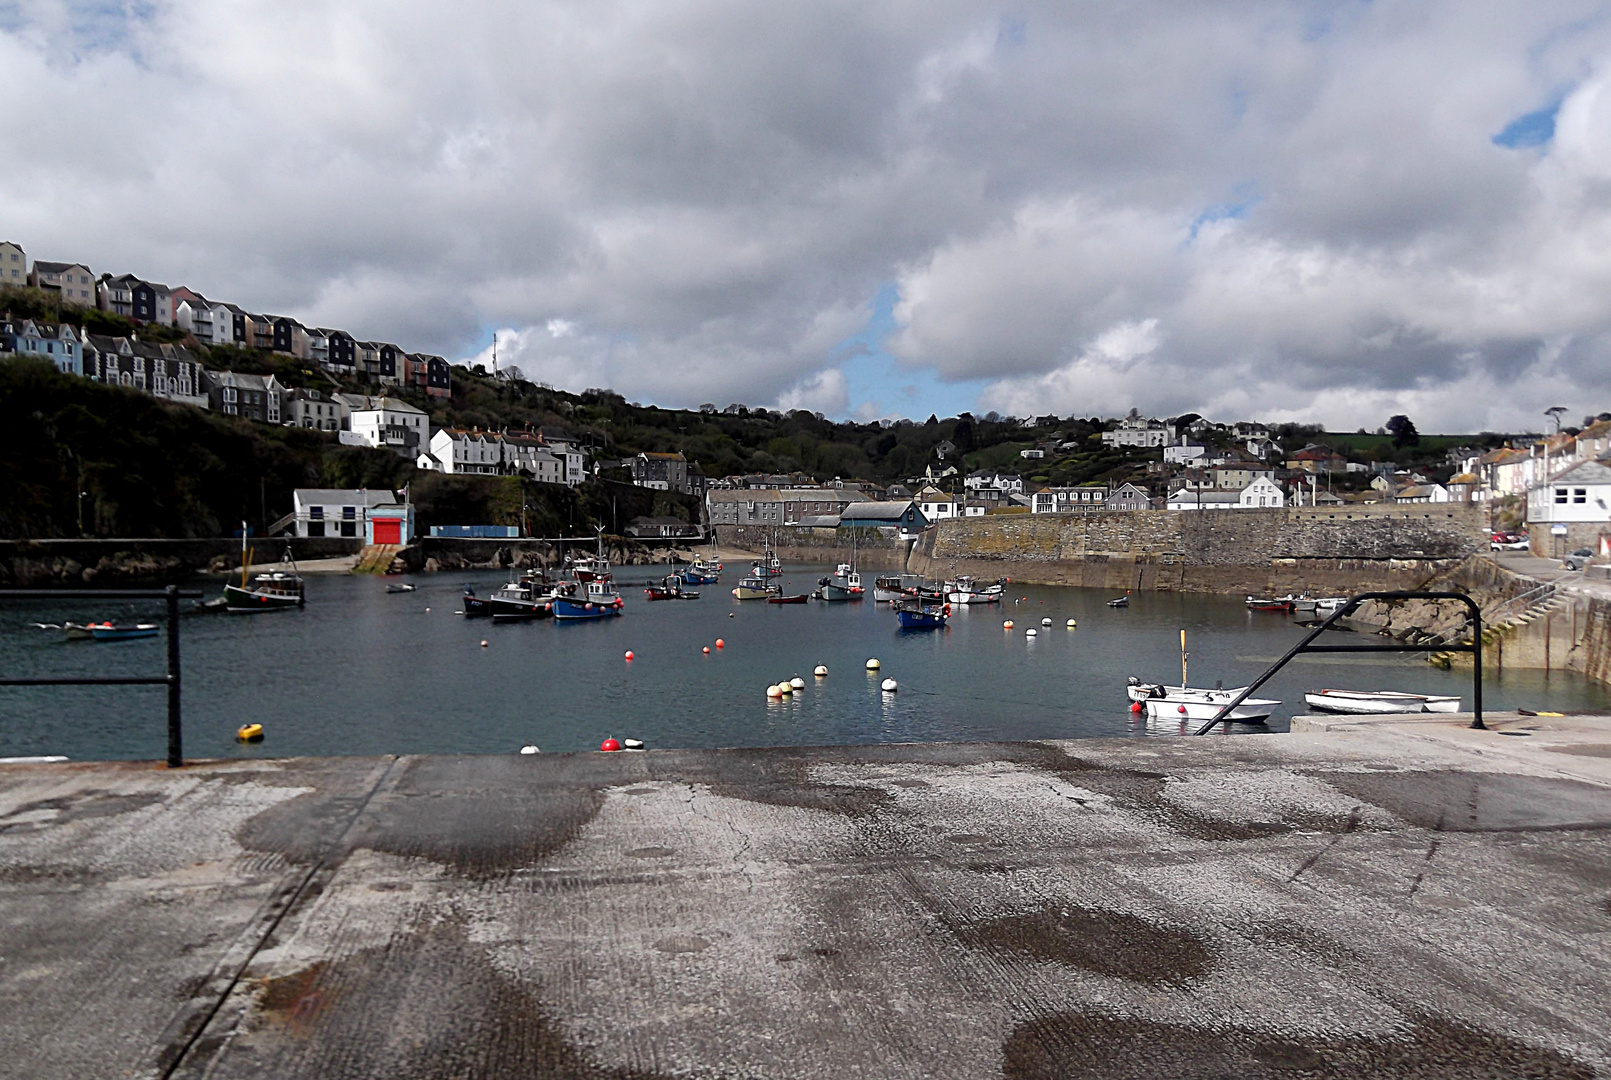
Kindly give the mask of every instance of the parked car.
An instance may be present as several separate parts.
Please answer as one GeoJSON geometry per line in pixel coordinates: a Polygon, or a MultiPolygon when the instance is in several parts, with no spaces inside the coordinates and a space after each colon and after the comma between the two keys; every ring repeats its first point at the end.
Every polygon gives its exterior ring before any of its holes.
{"type": "Polygon", "coordinates": [[[1563,570],[1583,570],[1591,562],[1595,555],[1594,551],[1589,548],[1580,548],[1568,553],[1562,561],[1563,570]]]}
{"type": "Polygon", "coordinates": [[[1491,535],[1490,540],[1490,550],[1527,550],[1530,546],[1530,542],[1526,534],[1499,532],[1491,535]]]}

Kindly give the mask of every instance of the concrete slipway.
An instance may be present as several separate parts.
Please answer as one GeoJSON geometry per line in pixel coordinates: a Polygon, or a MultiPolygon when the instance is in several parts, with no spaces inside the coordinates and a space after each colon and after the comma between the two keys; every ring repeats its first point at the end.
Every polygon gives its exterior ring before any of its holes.
{"type": "Polygon", "coordinates": [[[602,1077],[1590,1077],[1611,1067],[1611,720],[1507,717],[1499,725],[1528,737],[1465,731],[1455,723],[1337,723],[1266,737],[459,758],[320,759],[200,763],[179,771],[128,763],[0,766],[0,1077],[602,1077]]]}

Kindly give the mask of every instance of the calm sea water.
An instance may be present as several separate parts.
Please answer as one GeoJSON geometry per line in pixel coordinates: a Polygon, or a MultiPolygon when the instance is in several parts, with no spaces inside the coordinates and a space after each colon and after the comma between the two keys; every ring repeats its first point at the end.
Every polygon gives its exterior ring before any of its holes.
{"type": "MultiPolygon", "coordinates": [[[[1284,615],[1247,612],[1234,598],[1137,593],[1128,609],[1108,609],[1108,592],[1014,585],[1011,604],[957,609],[947,630],[900,632],[888,606],[870,602],[781,606],[731,600],[732,568],[697,601],[645,602],[640,587],[650,570],[628,567],[619,574],[628,614],[602,622],[498,624],[455,614],[465,581],[485,596],[507,577],[487,572],[415,576],[418,592],[388,595],[385,578],[310,575],[306,609],[250,616],[194,615],[183,626],[185,749],[189,757],[511,752],[530,742],[550,752],[595,748],[605,736],[642,738],[650,747],[704,747],[1177,735],[1181,724],[1150,725],[1127,711],[1125,676],[1174,681],[1180,671],[1179,630],[1187,630],[1193,684],[1248,682],[1305,632],[1284,615]],[[768,702],[765,687],[798,674],[808,685],[790,701],[768,702]],[[264,743],[241,747],[232,733],[248,721],[266,726],[264,743]],[[895,695],[878,689],[886,676],[900,683],[895,695]],[[872,656],[883,662],[877,676],[863,670],[872,656]]],[[[0,756],[64,754],[76,759],[160,758],[165,751],[165,692],[160,688],[0,688],[0,756]]],[[[11,675],[161,673],[166,651],[161,637],[120,643],[69,642],[30,623],[156,615],[157,604],[12,602],[0,607],[0,670],[11,675]]],[[[1469,694],[1469,674],[1438,671],[1413,656],[1300,660],[1260,692],[1285,702],[1268,728],[1282,731],[1308,688],[1331,687],[1469,694]]],[[[1561,672],[1508,672],[1485,681],[1488,708],[1605,709],[1608,695],[1599,685],[1561,672]]],[[[784,580],[802,592],[827,568],[790,566],[784,580]]]]}

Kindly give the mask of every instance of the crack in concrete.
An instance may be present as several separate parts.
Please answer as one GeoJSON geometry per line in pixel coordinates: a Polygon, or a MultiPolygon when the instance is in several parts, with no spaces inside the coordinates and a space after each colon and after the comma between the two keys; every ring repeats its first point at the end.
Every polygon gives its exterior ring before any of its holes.
{"type": "Polygon", "coordinates": [[[1289,878],[1288,884],[1292,883],[1315,865],[1323,855],[1330,851],[1347,835],[1353,832],[1360,822],[1364,809],[1363,805],[1356,805],[1349,813],[1342,832],[1333,835],[1328,843],[1309,857],[1289,878]]]}

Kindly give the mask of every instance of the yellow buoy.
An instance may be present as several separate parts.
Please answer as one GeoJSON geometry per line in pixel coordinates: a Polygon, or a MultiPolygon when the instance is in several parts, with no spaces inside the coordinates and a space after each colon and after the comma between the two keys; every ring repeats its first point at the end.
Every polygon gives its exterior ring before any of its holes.
{"type": "Polygon", "coordinates": [[[259,723],[249,723],[238,728],[236,735],[238,741],[245,742],[253,742],[262,741],[264,734],[263,726],[259,723]]]}
{"type": "Polygon", "coordinates": [[[1067,622],[1067,628],[1071,629],[1076,628],[1077,624],[1076,619],[1070,618],[1067,622]]]}

